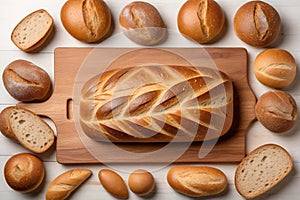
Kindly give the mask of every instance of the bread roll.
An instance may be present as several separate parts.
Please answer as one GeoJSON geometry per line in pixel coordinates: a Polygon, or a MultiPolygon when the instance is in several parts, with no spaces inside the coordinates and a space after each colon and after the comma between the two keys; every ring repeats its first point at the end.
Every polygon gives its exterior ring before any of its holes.
{"type": "Polygon", "coordinates": [[[291,157],[287,151],[279,145],[273,144],[266,144],[257,148],[249,153],[241,162],[238,166],[235,173],[235,185],[237,190],[243,197],[247,199],[251,199],[259,196],[270,190],[272,188],[285,178],[291,171],[293,167],[293,162],[291,157]]]}
{"type": "Polygon", "coordinates": [[[53,131],[49,125],[42,119],[39,116],[27,109],[15,106],[10,106],[1,111],[0,118],[0,130],[2,134],[9,138],[14,140],[21,144],[25,148],[35,153],[43,153],[49,149],[54,144],[55,140],[55,136],[53,131]]]}
{"type": "Polygon", "coordinates": [[[233,89],[231,80],[223,73],[212,69],[204,68],[197,68],[181,66],[149,65],[150,66],[121,68],[105,72],[93,78],[86,83],[81,91],[80,114],[81,126],[86,135],[98,141],[107,141],[108,139],[114,142],[142,142],[199,141],[207,140],[217,138],[227,133],[231,126],[233,119],[233,89]]]}
{"type": "Polygon", "coordinates": [[[98,176],[99,179],[102,185],[108,193],[109,193],[115,197],[121,199],[127,199],[129,196],[128,190],[126,184],[122,178],[119,174],[111,170],[107,169],[103,169],[99,171],[98,176]]]}
{"type": "Polygon", "coordinates": [[[224,26],[225,22],[225,16],[221,8],[218,3],[212,0],[187,0],[182,6],[179,11],[177,18],[177,22],[180,33],[184,36],[197,42],[201,44],[209,43],[213,42],[220,36],[224,26]]]}
{"type": "Polygon", "coordinates": [[[109,8],[105,2],[101,0],[67,0],[61,9],[60,17],[63,25],[69,34],[78,40],[84,42],[90,43],[99,42],[103,40],[111,34],[113,30],[111,13],[109,8]]]}
{"type": "Polygon", "coordinates": [[[270,87],[279,89],[287,87],[292,83],[296,75],[296,63],[294,58],[288,51],[281,49],[269,49],[261,52],[256,58],[254,62],[254,71],[257,79],[263,84],[270,87]]]}
{"type": "Polygon", "coordinates": [[[277,90],[271,91],[265,93],[259,98],[257,103],[255,107],[255,111],[257,119],[262,123],[262,125],[271,131],[276,133],[280,133],[285,132],[291,129],[295,124],[297,120],[298,111],[296,102],[293,97],[289,94],[282,91],[277,90]]]}
{"type": "Polygon", "coordinates": [[[154,45],[159,43],[166,38],[167,29],[165,24],[158,10],[152,5],[146,2],[139,1],[135,1],[125,6],[122,10],[119,16],[119,23],[122,28],[124,34],[131,40],[138,44],[145,45],[154,45]]]}
{"type": "Polygon", "coordinates": [[[262,1],[250,1],[240,7],[236,13],[234,17],[234,27],[236,35],[244,42],[252,46],[259,47],[267,47],[275,43],[280,35],[281,27],[281,19],[279,13],[270,5],[262,1]]]}
{"type": "Polygon", "coordinates": [[[148,171],[139,169],[140,170],[136,170],[129,175],[128,182],[129,187],[131,191],[139,196],[146,196],[150,194],[154,191],[155,187],[155,181],[153,175],[149,172],[148,171]]]}
{"type": "Polygon", "coordinates": [[[88,169],[74,169],[65,172],[55,178],[49,185],[46,192],[46,200],[61,200],[65,199],[85,181],[92,175],[92,171],[88,169]]]}
{"type": "Polygon", "coordinates": [[[210,167],[204,166],[176,166],[171,168],[168,172],[167,176],[167,180],[170,186],[176,191],[187,196],[194,197],[199,197],[215,195],[220,193],[224,191],[228,185],[226,176],[223,172],[218,169],[210,167]]]}
{"type": "Polygon", "coordinates": [[[54,26],[54,22],[52,17],[46,10],[42,9],[41,9],[31,13],[21,20],[17,25],[12,32],[11,37],[12,42],[20,49],[26,52],[32,52],[43,46],[48,40],[52,34],[54,26]]]}
{"type": "Polygon", "coordinates": [[[27,193],[36,190],[41,184],[44,179],[45,173],[44,165],[42,161],[37,157],[31,154],[27,153],[21,153],[13,156],[7,161],[4,167],[4,176],[7,183],[11,188],[19,192],[27,193]]]}
{"type": "Polygon", "coordinates": [[[9,94],[17,100],[25,102],[36,100],[41,100],[45,99],[48,95],[50,91],[51,87],[51,81],[49,76],[47,72],[41,68],[34,64],[26,60],[19,59],[12,62],[4,69],[2,76],[3,82],[5,87],[9,94]]]}

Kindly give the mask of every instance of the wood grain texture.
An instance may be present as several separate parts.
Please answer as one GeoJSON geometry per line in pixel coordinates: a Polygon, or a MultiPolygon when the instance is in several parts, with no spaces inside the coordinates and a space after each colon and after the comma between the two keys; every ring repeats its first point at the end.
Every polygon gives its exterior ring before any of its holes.
{"type": "Polygon", "coordinates": [[[245,155],[246,132],[250,124],[255,120],[254,107],[256,99],[248,83],[247,53],[245,49],[241,48],[208,48],[204,50],[195,48],[148,49],[143,49],[85,48],[57,48],[55,51],[55,70],[54,75],[55,82],[54,91],[49,100],[43,103],[35,104],[18,104],[41,115],[46,116],[53,120],[56,126],[57,132],[57,161],[64,164],[87,163],[126,163],[130,162],[135,163],[142,162],[173,162],[178,163],[187,162],[191,163],[206,162],[239,162],[245,155]],[[81,133],[80,127],[75,125],[77,121],[78,95],[81,87],[84,82],[93,76],[105,70],[115,68],[120,66],[125,67],[133,64],[140,65],[152,62],[162,64],[171,64],[186,65],[190,63],[194,65],[201,66],[215,67],[224,72],[232,79],[235,90],[235,121],[232,129],[225,137],[220,139],[211,151],[212,144],[197,142],[190,145],[179,143],[169,145],[169,148],[165,148],[165,144],[156,143],[130,144],[121,144],[101,143],[92,141],[81,133]],[[117,149],[123,149],[125,153],[117,153],[111,150],[117,145],[117,149]],[[200,148],[202,153],[209,152],[205,157],[199,159],[199,154],[200,148]],[[159,157],[154,152],[160,152],[159,157]]]}

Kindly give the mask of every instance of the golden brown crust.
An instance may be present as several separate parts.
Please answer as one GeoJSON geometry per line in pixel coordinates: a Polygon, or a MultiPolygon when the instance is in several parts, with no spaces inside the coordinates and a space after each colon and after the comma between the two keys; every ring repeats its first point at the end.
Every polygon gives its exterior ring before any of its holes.
{"type": "Polygon", "coordinates": [[[167,180],[170,186],[176,191],[185,195],[192,197],[200,197],[214,195],[218,194],[224,191],[228,184],[227,179],[224,173],[218,169],[210,167],[204,166],[176,166],[171,168],[168,172],[167,176],[167,180]]]}
{"type": "Polygon", "coordinates": [[[105,189],[106,191],[112,195],[117,198],[123,199],[127,199],[129,196],[128,190],[126,184],[122,178],[119,174],[109,169],[103,169],[99,171],[98,176],[99,179],[102,185],[105,189]]]}
{"type": "Polygon", "coordinates": [[[219,4],[212,0],[187,0],[182,6],[179,11],[177,18],[177,22],[179,30],[184,36],[191,39],[196,41],[201,44],[209,43],[215,40],[221,33],[225,23],[225,16],[219,4]]]}
{"type": "Polygon", "coordinates": [[[266,47],[274,44],[278,38],[280,34],[281,28],[281,21],[279,13],[270,5],[262,1],[250,1],[239,8],[234,17],[234,27],[236,35],[243,41],[248,44],[257,47],[266,47]]]}
{"type": "Polygon", "coordinates": [[[296,75],[296,63],[294,58],[288,51],[281,49],[269,49],[265,50],[258,54],[254,62],[254,71],[257,79],[262,83],[267,86],[274,88],[279,88],[279,89],[287,87],[292,83],[296,75]]]}
{"type": "Polygon", "coordinates": [[[146,196],[150,194],[154,191],[155,187],[155,181],[153,175],[149,172],[145,170],[139,169],[140,170],[136,170],[131,173],[128,178],[128,185],[131,191],[136,194],[140,196],[146,196]]]}
{"type": "Polygon", "coordinates": [[[267,92],[260,97],[255,107],[255,111],[257,118],[265,127],[271,131],[276,133],[280,133],[285,132],[291,129],[295,124],[297,120],[298,111],[297,110],[297,106],[295,101],[291,95],[287,93],[282,91],[277,90],[275,91],[271,91],[267,92]]]}
{"type": "Polygon", "coordinates": [[[63,25],[70,35],[71,35],[78,40],[85,42],[91,43],[95,42],[99,42],[106,38],[111,32],[112,22],[112,18],[111,13],[109,8],[105,2],[101,0],[69,0],[62,6],[60,17],[63,25]]]}
{"type": "Polygon", "coordinates": [[[168,142],[172,140],[177,141],[200,141],[217,138],[227,133],[231,126],[233,119],[233,88],[231,80],[223,73],[218,71],[206,68],[197,68],[181,66],[148,66],[117,69],[106,72],[88,81],[83,88],[81,94],[80,115],[82,128],[87,135],[96,140],[105,141],[105,137],[114,142],[168,142]]]}
{"type": "Polygon", "coordinates": [[[152,5],[146,2],[139,1],[135,1],[125,6],[122,10],[119,16],[119,23],[122,28],[125,35],[130,39],[135,42],[139,44],[146,45],[154,45],[159,43],[166,38],[166,26],[158,10],[152,5]]]}
{"type": "Polygon", "coordinates": [[[46,192],[46,200],[56,200],[65,199],[75,190],[85,181],[92,175],[92,171],[88,169],[72,169],[74,170],[69,170],[61,174],[54,179],[49,185],[46,192]]]}
{"type": "Polygon", "coordinates": [[[37,157],[31,154],[27,153],[21,153],[13,156],[6,162],[4,169],[4,174],[6,181],[11,188],[17,191],[26,193],[34,190],[38,188],[38,187],[42,182],[44,178],[45,174],[44,165],[42,161],[37,157]]]}
{"type": "Polygon", "coordinates": [[[49,76],[46,71],[34,64],[26,60],[19,59],[12,62],[4,69],[2,76],[5,87],[12,97],[20,101],[26,102],[24,101],[43,100],[47,96],[50,90],[51,86],[51,81],[49,76]]]}

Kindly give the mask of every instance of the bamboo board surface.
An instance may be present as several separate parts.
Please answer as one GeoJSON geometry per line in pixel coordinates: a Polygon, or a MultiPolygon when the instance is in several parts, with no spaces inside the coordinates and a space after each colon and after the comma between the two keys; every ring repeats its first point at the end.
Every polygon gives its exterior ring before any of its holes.
{"type": "Polygon", "coordinates": [[[249,126],[255,119],[254,108],[256,99],[248,83],[247,53],[245,49],[241,48],[209,48],[205,49],[189,48],[151,49],[83,48],[56,48],[54,55],[54,88],[52,96],[45,102],[41,103],[22,104],[20,105],[29,109],[40,115],[48,117],[55,123],[57,135],[57,161],[63,164],[94,163],[128,163],[151,162],[174,162],[179,163],[186,162],[190,163],[207,162],[239,162],[245,156],[246,133],[249,126]],[[123,67],[134,65],[142,65],[148,63],[187,65],[191,63],[196,66],[216,67],[227,74],[233,82],[235,90],[235,118],[233,128],[227,135],[216,143],[212,142],[199,142],[190,144],[182,143],[171,144],[169,145],[157,143],[133,143],[117,144],[94,142],[83,134],[78,123],[78,98],[81,86],[90,78],[97,74],[110,69],[119,67],[121,63],[123,67]]]}

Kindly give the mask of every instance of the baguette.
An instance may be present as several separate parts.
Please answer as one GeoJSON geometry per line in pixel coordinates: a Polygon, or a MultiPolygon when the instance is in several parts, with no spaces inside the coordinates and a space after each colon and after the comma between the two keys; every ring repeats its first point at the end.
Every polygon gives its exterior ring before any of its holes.
{"type": "Polygon", "coordinates": [[[65,172],[54,179],[49,185],[46,192],[46,200],[61,200],[65,199],[77,188],[86,180],[92,175],[92,171],[87,169],[74,169],[65,172]]]}
{"type": "Polygon", "coordinates": [[[1,112],[0,117],[0,130],[2,134],[9,138],[14,140],[21,144],[25,148],[35,153],[42,153],[46,151],[54,144],[55,140],[55,136],[53,131],[49,125],[37,115],[29,110],[19,107],[15,106],[11,106],[6,108],[1,112]]]}
{"type": "Polygon", "coordinates": [[[45,10],[44,9],[40,9],[28,15],[18,23],[18,24],[14,29],[11,35],[11,39],[16,46],[20,49],[26,52],[31,52],[42,46],[47,40],[53,31],[54,23],[52,16],[45,10]]]}
{"type": "Polygon", "coordinates": [[[97,141],[107,141],[107,138],[114,142],[139,142],[200,141],[218,138],[228,132],[232,124],[233,118],[233,88],[231,80],[223,73],[212,69],[204,68],[198,68],[179,66],[150,66],[124,68],[108,71],[89,80],[83,87],[81,92],[80,113],[81,126],[85,134],[97,141]]]}
{"type": "Polygon", "coordinates": [[[170,186],[176,191],[187,196],[194,197],[199,197],[215,195],[220,193],[224,191],[228,184],[227,179],[224,173],[218,169],[206,166],[175,166],[170,169],[167,175],[167,180],[170,186]]]}
{"type": "Polygon", "coordinates": [[[251,199],[261,195],[266,192],[272,188],[287,176],[292,169],[293,165],[292,159],[288,152],[283,148],[275,144],[267,144],[257,148],[248,154],[242,161],[238,166],[235,173],[235,185],[237,190],[241,195],[247,199],[251,199]]]}

